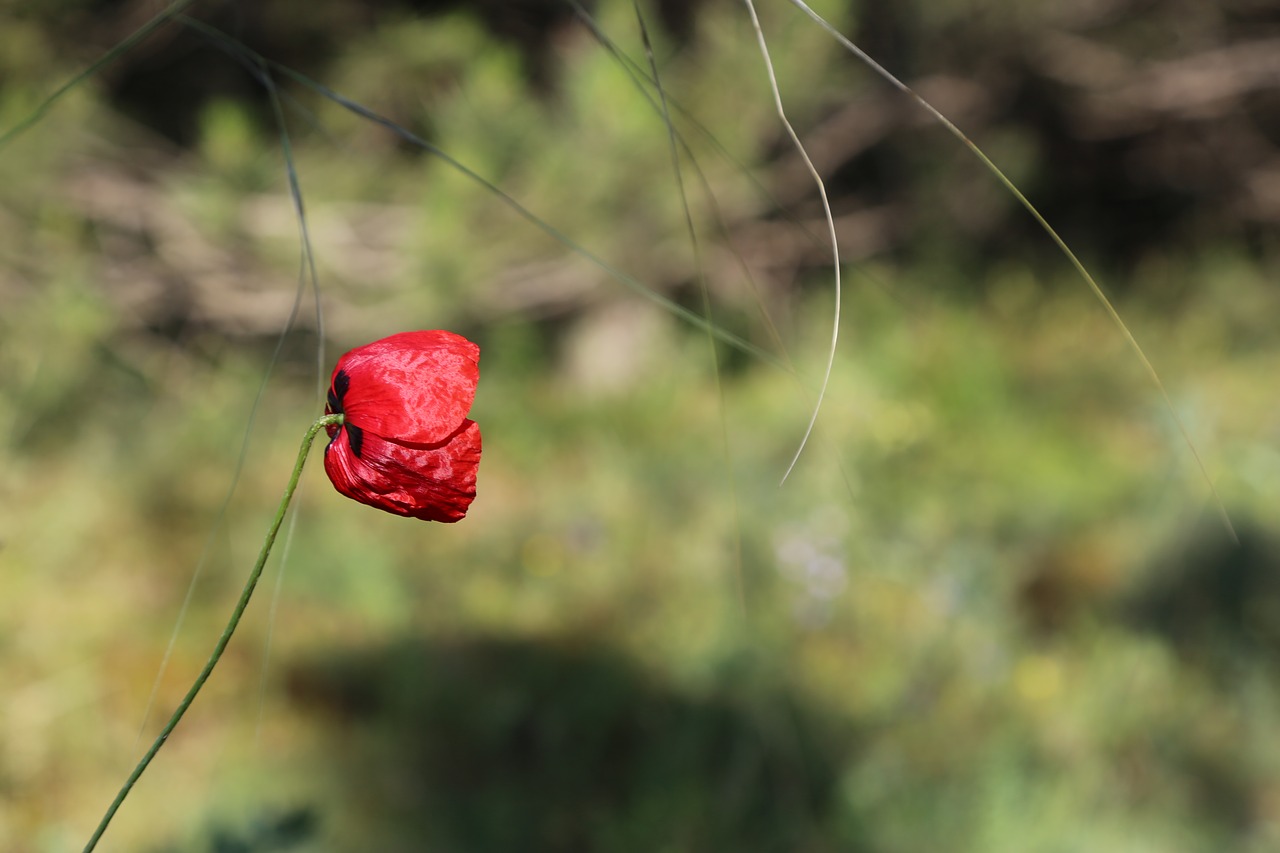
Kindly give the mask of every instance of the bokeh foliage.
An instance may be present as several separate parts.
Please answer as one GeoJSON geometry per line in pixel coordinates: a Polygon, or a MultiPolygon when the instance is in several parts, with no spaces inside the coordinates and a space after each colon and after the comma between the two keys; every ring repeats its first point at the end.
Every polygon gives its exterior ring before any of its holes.
{"type": "MultiPolygon", "coordinates": [[[[964,151],[783,3],[761,8],[789,111],[830,178],[848,261],[841,348],[816,436],[790,480],[778,487],[814,401],[832,303],[815,197],[779,132],[752,32],[737,5],[701,3],[691,18],[645,6],[664,86],[674,100],[700,253],[689,244],[662,117],[616,60],[564,11],[524,2],[510,15],[410,3],[214,5],[196,15],[440,146],[594,255],[697,312],[706,286],[714,321],[793,366],[797,375],[723,346],[624,285],[439,160],[277,73],[325,306],[325,371],[341,349],[407,327],[451,327],[484,349],[476,411],[486,445],[479,497],[464,523],[440,527],[384,516],[334,495],[312,460],[275,602],[270,579],[208,689],[122,811],[106,849],[189,850],[1269,850],[1277,843],[1280,478],[1276,255],[1265,176],[1274,167],[1275,92],[1232,64],[1268,35],[1268,4],[1116,3],[814,4],[959,121],[1033,195],[1117,294],[1119,309],[1160,370],[1237,526],[1233,544],[1167,411],[1115,328],[1046,240],[964,151]],[[1210,53],[1239,72],[1218,101],[1155,102],[1151,93],[1210,53]]],[[[258,396],[298,283],[298,231],[266,90],[223,44],[175,25],[81,87],[0,152],[0,469],[6,512],[0,520],[0,848],[74,849],[128,770],[150,686],[196,565],[203,566],[155,708],[167,713],[220,630],[319,398],[311,295],[258,396]]],[[[0,11],[0,128],[12,126],[54,86],[128,31],[132,5],[65,3],[0,11]]],[[[599,2],[598,23],[645,70],[632,7],[599,2]]]]}

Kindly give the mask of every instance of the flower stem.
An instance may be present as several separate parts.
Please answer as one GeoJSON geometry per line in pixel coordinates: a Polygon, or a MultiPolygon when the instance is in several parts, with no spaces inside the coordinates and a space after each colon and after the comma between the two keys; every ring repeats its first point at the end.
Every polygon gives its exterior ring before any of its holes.
{"type": "Polygon", "coordinates": [[[255,564],[226,626],[204,667],[148,751],[140,760],[112,802],[84,849],[84,853],[94,850],[115,814],[138,780],[179,723],[210,676],[224,652],[242,617],[261,575],[299,481],[307,457],[316,435],[324,428],[343,423],[343,414],[324,415],[312,424],[305,435],[291,476],[255,564]]]}

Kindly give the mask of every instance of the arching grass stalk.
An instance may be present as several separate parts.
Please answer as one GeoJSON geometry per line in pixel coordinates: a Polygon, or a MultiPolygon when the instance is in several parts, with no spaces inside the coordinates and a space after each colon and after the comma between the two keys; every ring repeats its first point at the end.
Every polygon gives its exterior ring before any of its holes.
{"type": "Polygon", "coordinates": [[[1212,477],[1170,395],[1154,366],[1110,299],[1081,260],[1029,199],[997,165],[962,131],[935,107],[871,57],[802,0],[789,0],[799,9],[886,82],[915,101],[950,134],[968,149],[1009,193],[1019,202],[1062,253],[1090,289],[1133,352],[1162,398],[1166,408],[1207,485],[1226,531],[1235,543],[1240,541],[1212,477]]]}
{"type": "Polygon", "coordinates": [[[327,426],[343,424],[344,414],[324,415],[313,423],[304,436],[292,473],[254,566],[225,628],[204,667],[148,751],[140,760],[117,794],[84,849],[85,853],[94,850],[117,811],[136,783],[179,723],[214,670],[239,624],[260,578],[297,486],[308,455],[316,435],[327,426]]]}

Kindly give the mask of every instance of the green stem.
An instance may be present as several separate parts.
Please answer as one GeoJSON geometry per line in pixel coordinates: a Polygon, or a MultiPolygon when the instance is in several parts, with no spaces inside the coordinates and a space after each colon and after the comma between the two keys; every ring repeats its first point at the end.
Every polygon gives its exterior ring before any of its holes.
{"type": "Polygon", "coordinates": [[[95,848],[120,806],[189,708],[213,671],[224,652],[242,617],[261,575],[299,481],[307,457],[316,435],[324,428],[343,423],[343,414],[324,415],[311,425],[303,439],[293,471],[257,559],[234,610],[208,661],[175,711],[148,751],[141,759],[116,796],[84,849],[84,853],[89,853],[95,848]]]}

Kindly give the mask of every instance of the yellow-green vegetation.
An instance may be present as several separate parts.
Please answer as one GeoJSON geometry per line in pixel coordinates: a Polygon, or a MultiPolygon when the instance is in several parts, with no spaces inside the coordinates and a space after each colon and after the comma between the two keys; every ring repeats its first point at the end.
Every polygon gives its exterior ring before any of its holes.
{"type": "MultiPolygon", "coordinates": [[[[379,513],[334,493],[314,453],[267,576],[218,671],[116,818],[100,850],[1127,851],[1272,850],[1280,841],[1280,520],[1280,345],[1274,245],[1216,230],[1172,231],[1125,254],[1081,228],[1071,235],[1156,365],[1237,527],[1233,542],[1168,410],[1105,313],[1066,264],[954,144],[884,110],[888,95],[783,3],[762,9],[782,87],[803,138],[848,139],[859,114],[908,128],[880,143],[902,154],[876,191],[859,196],[875,169],[828,159],[849,254],[841,344],[817,430],[790,479],[778,485],[808,421],[825,355],[832,300],[815,198],[784,146],[746,16],[732,4],[706,4],[694,44],[677,48],[654,17],[652,37],[677,118],[703,267],[695,267],[661,117],[627,73],[578,25],[557,32],[555,86],[539,95],[518,52],[464,12],[420,19],[397,7],[342,35],[341,49],[309,75],[453,155],[575,243],[664,297],[700,313],[705,285],[715,323],[777,357],[778,365],[718,343],[530,223],[487,188],[277,71],[325,309],[323,378],[343,349],[406,328],[455,328],[483,347],[476,408],[485,443],[477,502],[459,525],[426,524],[379,513]]],[[[322,407],[312,293],[267,374],[299,282],[299,235],[269,102],[224,92],[197,105],[190,141],[167,139],[118,106],[109,75],[84,83],[0,154],[0,850],[76,850],[206,657],[253,561],[304,432],[322,407]],[[141,736],[149,694],[187,596],[191,598],[141,736]]],[[[42,21],[0,11],[0,133],[99,51],[42,21]]],[[[993,145],[1034,188],[1073,164],[1044,159],[1013,119],[990,125],[993,145]]],[[[647,72],[630,3],[599,3],[599,24],[647,72]]],[[[1030,4],[995,40],[1072,26],[1030,4]]],[[[815,4],[856,36],[860,6],[815,4]]],[[[933,36],[955,23],[939,3],[933,36]]],[[[1118,24],[1109,47],[1131,45],[1118,24]]],[[[206,47],[208,63],[236,60],[206,47]]]]}

